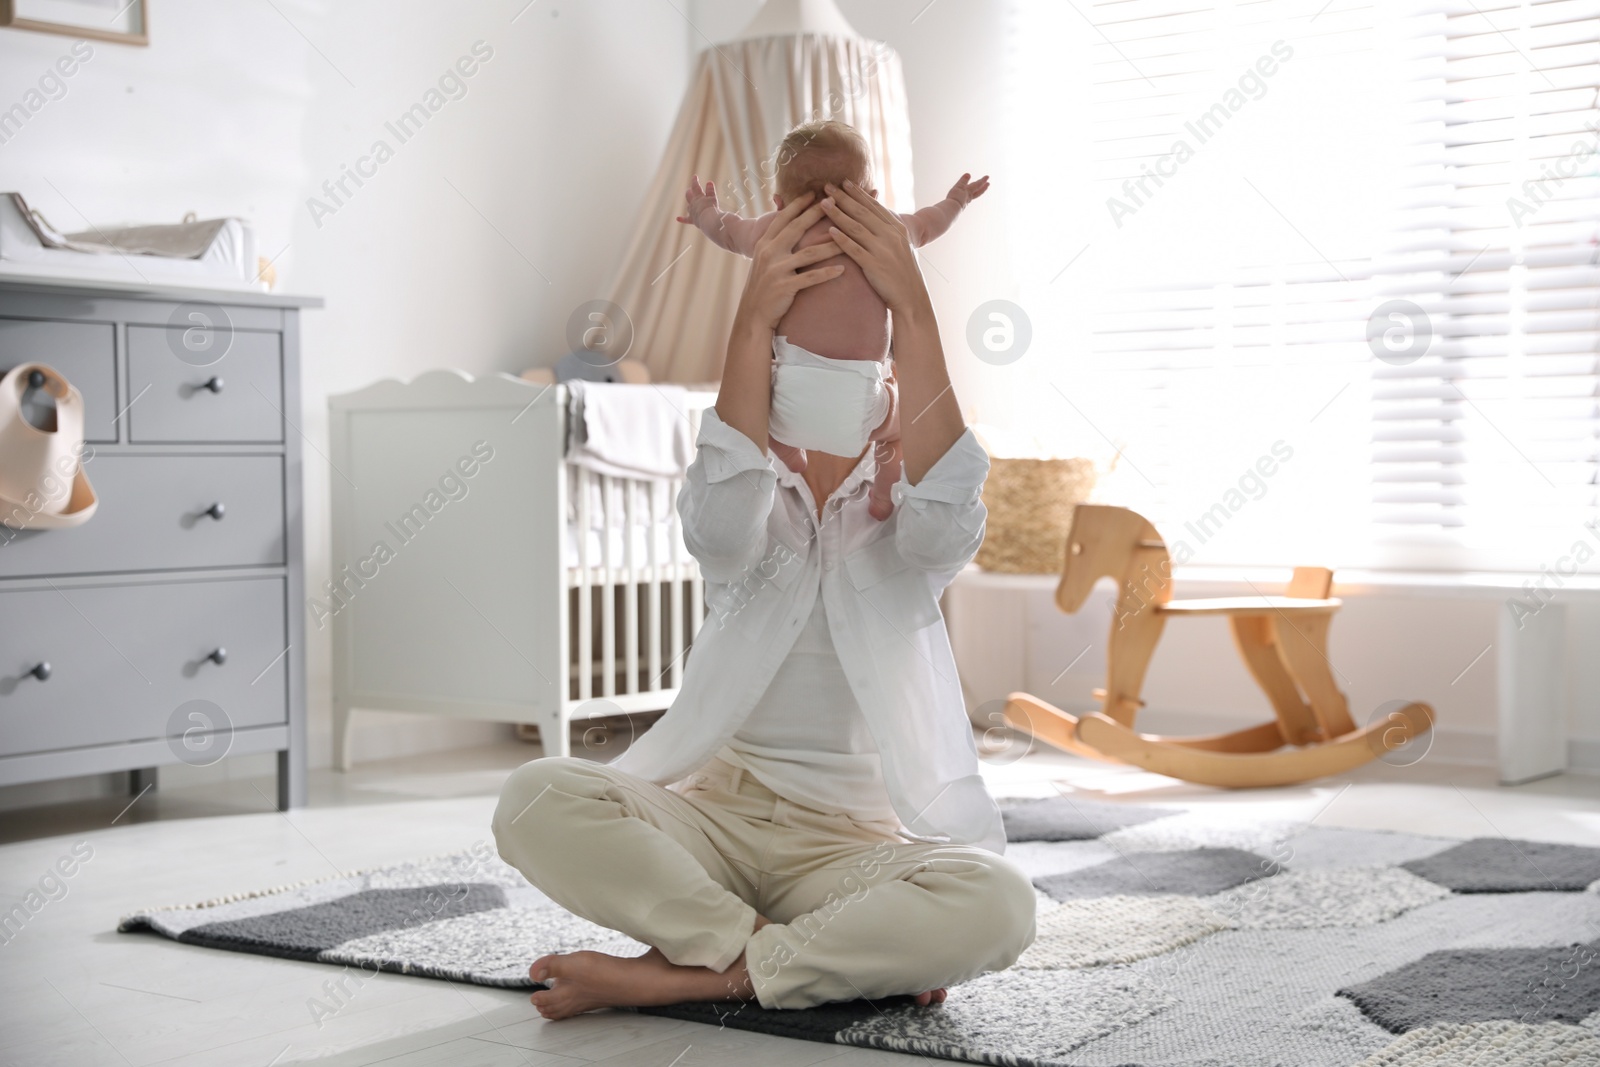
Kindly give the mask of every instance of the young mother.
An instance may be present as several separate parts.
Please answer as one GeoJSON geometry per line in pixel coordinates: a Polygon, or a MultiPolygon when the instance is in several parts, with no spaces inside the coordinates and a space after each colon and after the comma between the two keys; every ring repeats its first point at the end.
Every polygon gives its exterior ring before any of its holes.
{"type": "Polygon", "coordinates": [[[679,504],[686,544],[704,572],[710,611],[689,656],[679,697],[659,722],[609,765],[571,757],[534,760],[511,774],[492,823],[501,857],[568,910],[654,947],[628,959],[590,951],[547,955],[532,962],[530,976],[548,987],[530,998],[543,1016],[553,1020],[600,1007],[754,998],[765,1008],[799,1008],[835,1001],[913,993],[922,1005],[944,1000],[944,987],[1011,965],[1034,938],[1035,896],[1029,880],[1006,859],[999,811],[985,789],[937,595],[980,546],[986,513],[979,496],[989,460],[964,423],[949,379],[930,301],[902,223],[863,191],[849,184],[787,205],[757,250],[732,330],[718,402],[707,411],[679,504]],[[890,309],[902,413],[904,471],[889,521],[868,515],[871,458],[812,452],[802,475],[767,455],[773,331],[797,291],[859,268],[890,309]],[[802,236],[826,216],[832,238],[794,251],[802,236]]]}

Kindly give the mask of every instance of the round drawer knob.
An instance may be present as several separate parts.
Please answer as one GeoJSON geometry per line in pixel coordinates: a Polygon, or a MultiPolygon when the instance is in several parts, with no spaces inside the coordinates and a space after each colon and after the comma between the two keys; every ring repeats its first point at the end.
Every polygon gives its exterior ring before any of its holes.
{"type": "Polygon", "coordinates": [[[225,384],[223,379],[218,376],[214,376],[204,383],[203,387],[214,394],[222,392],[225,384]]]}
{"type": "Polygon", "coordinates": [[[218,647],[204,658],[218,665],[225,664],[227,657],[227,650],[223,647],[218,647]]]}
{"type": "Polygon", "coordinates": [[[46,375],[41,371],[36,369],[30,372],[27,384],[31,387],[36,389],[41,388],[46,384],[46,375]]]}
{"type": "Polygon", "coordinates": [[[220,522],[224,518],[226,511],[224,504],[220,502],[216,502],[202,513],[220,522]]]}
{"type": "Polygon", "coordinates": [[[41,681],[48,680],[53,671],[52,665],[47,661],[41,661],[26,673],[41,681]]]}

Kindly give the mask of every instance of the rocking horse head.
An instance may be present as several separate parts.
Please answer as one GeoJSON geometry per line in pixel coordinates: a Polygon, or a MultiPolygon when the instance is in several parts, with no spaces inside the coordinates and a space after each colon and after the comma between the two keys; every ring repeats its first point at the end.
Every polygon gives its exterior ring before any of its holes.
{"type": "Polygon", "coordinates": [[[1062,576],[1056,592],[1056,603],[1067,614],[1079,610],[1100,577],[1111,577],[1121,585],[1119,601],[1132,597],[1142,602],[1166,603],[1171,599],[1172,564],[1163,540],[1149,521],[1132,510],[1113,506],[1081,504],[1075,508],[1066,544],[1062,576]]]}

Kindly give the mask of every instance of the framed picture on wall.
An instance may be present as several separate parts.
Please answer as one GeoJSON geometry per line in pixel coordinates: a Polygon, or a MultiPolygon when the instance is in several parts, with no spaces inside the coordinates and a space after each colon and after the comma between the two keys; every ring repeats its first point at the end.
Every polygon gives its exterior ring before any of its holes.
{"type": "Polygon", "coordinates": [[[149,0],[0,0],[0,27],[46,32],[81,38],[143,46],[149,44],[148,15],[149,0]]]}

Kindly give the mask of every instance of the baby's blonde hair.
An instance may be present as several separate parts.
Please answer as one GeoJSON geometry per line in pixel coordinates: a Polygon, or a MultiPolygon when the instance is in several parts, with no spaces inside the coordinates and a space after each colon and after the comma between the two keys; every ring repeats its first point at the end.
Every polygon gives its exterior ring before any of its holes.
{"type": "Polygon", "coordinates": [[[797,125],[784,137],[775,154],[777,193],[789,202],[811,191],[822,197],[826,183],[841,185],[846,179],[867,185],[871,176],[871,159],[867,142],[857,130],[845,123],[834,120],[820,120],[797,125]]]}

